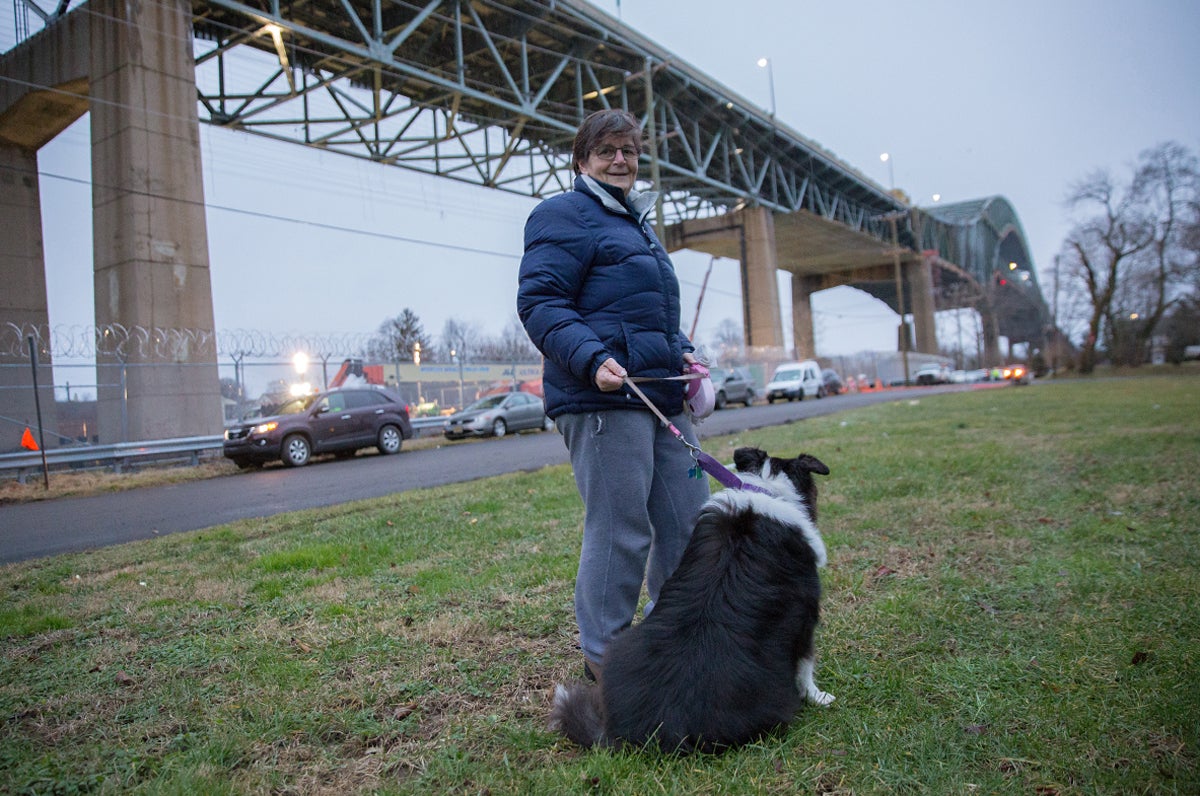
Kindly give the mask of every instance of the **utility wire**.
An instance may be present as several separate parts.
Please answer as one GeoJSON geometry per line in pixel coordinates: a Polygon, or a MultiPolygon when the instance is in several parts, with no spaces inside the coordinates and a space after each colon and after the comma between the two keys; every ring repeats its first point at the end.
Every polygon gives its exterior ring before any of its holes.
{"type": "MultiPolygon", "coordinates": [[[[396,242],[408,243],[509,259],[519,259],[520,255],[510,252],[433,241],[390,233],[292,217],[284,215],[189,200],[146,191],[128,190],[127,193],[152,199],[168,201],[255,218],[284,222],[313,228],[352,234],[396,242]]],[[[38,176],[81,185],[91,185],[89,180],[40,171],[38,176]]],[[[0,171],[18,172],[22,171],[12,167],[0,165],[0,171]]]]}

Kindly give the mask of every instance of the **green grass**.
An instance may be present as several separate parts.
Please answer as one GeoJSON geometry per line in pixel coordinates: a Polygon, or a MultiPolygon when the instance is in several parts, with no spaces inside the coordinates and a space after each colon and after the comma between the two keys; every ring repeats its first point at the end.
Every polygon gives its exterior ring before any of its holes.
{"type": "Polygon", "coordinates": [[[648,752],[583,752],[543,729],[551,686],[581,673],[571,603],[582,511],[569,470],[561,467],[228,526],[0,568],[0,793],[306,793],[853,794],[926,793],[1103,794],[1200,792],[1200,548],[1200,377],[1174,376],[1042,384],[913,399],[708,442],[707,449],[727,461],[737,445],[754,444],[778,454],[813,453],[833,471],[821,481],[820,524],[830,551],[816,680],[839,699],[829,709],[805,708],[787,731],[719,756],[680,757],[648,752]]]}

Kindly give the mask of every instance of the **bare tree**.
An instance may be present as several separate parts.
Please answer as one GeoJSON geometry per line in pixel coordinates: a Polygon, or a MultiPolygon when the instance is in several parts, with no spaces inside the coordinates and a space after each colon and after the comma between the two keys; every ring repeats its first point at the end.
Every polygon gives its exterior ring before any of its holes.
{"type": "Polygon", "coordinates": [[[478,359],[477,351],[482,335],[476,324],[453,318],[449,318],[445,322],[440,336],[441,344],[449,360],[452,351],[454,356],[465,362],[478,359]]]}
{"type": "Polygon", "coordinates": [[[1196,266],[1200,259],[1200,207],[1194,206],[1187,222],[1183,226],[1181,237],[1182,246],[1192,254],[1193,266],[1184,279],[1186,294],[1170,308],[1164,317],[1162,332],[1166,340],[1166,360],[1179,364],[1186,358],[1188,348],[1200,345],[1200,266],[1196,266]]]}
{"type": "Polygon", "coordinates": [[[488,337],[483,339],[477,349],[479,360],[503,363],[536,363],[541,361],[541,355],[532,343],[519,320],[514,317],[510,319],[499,337],[488,337]]]}
{"type": "Polygon", "coordinates": [[[368,343],[366,354],[370,359],[385,362],[407,362],[415,359],[414,353],[419,345],[422,361],[437,362],[437,353],[431,341],[425,333],[419,318],[410,308],[405,308],[398,316],[385,320],[379,327],[375,335],[368,343]]]}
{"type": "Polygon", "coordinates": [[[1119,186],[1107,171],[1097,171],[1074,186],[1066,201],[1070,209],[1096,213],[1075,226],[1064,243],[1063,262],[1086,289],[1089,306],[1087,329],[1081,353],[1080,371],[1087,373],[1095,368],[1097,346],[1104,339],[1111,355],[1132,357],[1135,363],[1170,305],[1180,297],[1189,269],[1195,270],[1195,254],[1181,245],[1188,214],[1195,212],[1198,183],[1196,160],[1179,144],[1167,143],[1142,153],[1131,182],[1119,186]]]}
{"type": "Polygon", "coordinates": [[[720,322],[714,331],[714,346],[718,352],[719,361],[723,364],[737,360],[743,355],[744,347],[744,335],[742,327],[732,319],[726,318],[720,322]]]}
{"type": "Polygon", "coordinates": [[[1135,365],[1150,348],[1150,342],[1168,310],[1176,303],[1194,290],[1198,261],[1193,235],[1197,225],[1197,210],[1200,206],[1200,169],[1195,158],[1183,147],[1175,143],[1166,143],[1142,154],[1140,169],[1135,177],[1135,191],[1145,197],[1148,218],[1154,225],[1153,243],[1138,262],[1123,297],[1127,303],[1117,306],[1117,316],[1131,319],[1129,341],[1135,365]]]}

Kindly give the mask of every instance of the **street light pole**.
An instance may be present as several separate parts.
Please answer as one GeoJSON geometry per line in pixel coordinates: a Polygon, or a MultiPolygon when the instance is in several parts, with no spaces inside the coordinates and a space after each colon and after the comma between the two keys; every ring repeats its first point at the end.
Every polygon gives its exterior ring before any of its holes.
{"type": "Polygon", "coordinates": [[[459,412],[465,407],[464,393],[464,382],[462,358],[458,354],[456,349],[451,349],[450,354],[453,360],[457,361],[459,376],[459,412]]]}
{"type": "Polygon", "coordinates": [[[775,93],[773,75],[773,68],[771,59],[767,57],[762,57],[758,59],[757,64],[760,68],[766,68],[768,72],[770,99],[770,114],[773,119],[776,115],[776,110],[775,93]]]}
{"type": "Polygon", "coordinates": [[[887,163],[889,171],[889,189],[895,191],[893,163],[889,153],[885,152],[880,155],[880,161],[887,163]]]}
{"type": "Polygon", "coordinates": [[[894,275],[897,298],[897,309],[900,317],[899,336],[899,341],[904,373],[904,385],[907,386],[909,382],[909,338],[904,305],[903,279],[902,275],[900,251],[898,236],[897,213],[890,213],[888,219],[891,228],[893,247],[894,275]]]}
{"type": "Polygon", "coordinates": [[[413,358],[413,362],[416,367],[417,375],[417,406],[418,412],[422,401],[422,389],[420,372],[421,358],[421,345],[419,341],[414,341],[412,348],[413,358]]]}

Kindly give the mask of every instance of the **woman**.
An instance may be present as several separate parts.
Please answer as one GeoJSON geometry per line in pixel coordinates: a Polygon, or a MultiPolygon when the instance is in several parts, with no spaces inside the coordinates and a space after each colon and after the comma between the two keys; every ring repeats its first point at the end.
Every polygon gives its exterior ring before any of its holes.
{"type": "MultiPolygon", "coordinates": [[[[575,591],[576,615],[587,675],[598,678],[609,640],[632,622],[644,578],[652,607],[664,582],[679,562],[700,508],[709,495],[707,479],[689,477],[693,462],[688,451],[624,384],[625,375],[658,379],[680,375],[687,364],[695,361],[693,345],[680,328],[679,286],[670,260],[647,221],[657,195],[634,190],[641,147],[641,128],[634,115],[612,108],[589,115],[580,126],[573,144],[574,191],[542,201],[527,220],[517,299],[518,313],[530,338],[545,357],[543,383],[547,413],[564,437],[585,509],[584,534],[575,591]]],[[[683,381],[650,381],[638,384],[649,399],[695,445],[696,436],[684,409],[683,381]]]]}

